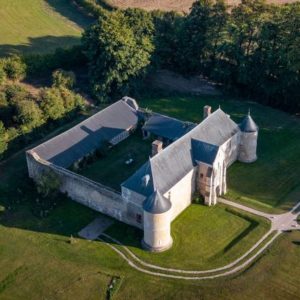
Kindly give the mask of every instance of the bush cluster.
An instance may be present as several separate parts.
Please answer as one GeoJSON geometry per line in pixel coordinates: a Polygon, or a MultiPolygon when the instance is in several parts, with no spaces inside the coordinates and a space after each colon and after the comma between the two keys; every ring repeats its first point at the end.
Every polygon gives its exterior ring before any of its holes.
{"type": "Polygon", "coordinates": [[[18,137],[23,136],[49,122],[60,119],[75,111],[84,109],[85,103],[82,97],[66,87],[72,85],[71,83],[75,82],[75,75],[72,73],[60,70],[53,73],[53,86],[49,88],[45,88],[41,89],[38,95],[34,96],[25,88],[19,84],[9,84],[3,87],[0,92],[0,156],[7,148],[7,144],[18,137]],[[59,81],[57,78],[59,73],[59,81]]]}
{"type": "Polygon", "coordinates": [[[15,55],[10,57],[0,59],[0,86],[4,84],[6,80],[7,79],[14,80],[14,81],[18,80],[22,80],[26,75],[26,71],[27,67],[24,61],[20,56],[15,55]]]}

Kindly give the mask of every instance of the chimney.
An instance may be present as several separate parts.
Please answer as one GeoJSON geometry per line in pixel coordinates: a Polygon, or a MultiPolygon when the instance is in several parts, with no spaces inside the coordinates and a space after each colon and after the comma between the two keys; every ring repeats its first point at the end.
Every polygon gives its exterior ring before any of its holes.
{"type": "Polygon", "coordinates": [[[163,147],[163,142],[159,140],[155,140],[152,144],[152,157],[156,155],[157,154],[162,151],[163,147]]]}
{"type": "Polygon", "coordinates": [[[204,105],[203,112],[203,119],[204,119],[210,115],[211,113],[211,106],[207,105],[205,107],[204,105]]]}

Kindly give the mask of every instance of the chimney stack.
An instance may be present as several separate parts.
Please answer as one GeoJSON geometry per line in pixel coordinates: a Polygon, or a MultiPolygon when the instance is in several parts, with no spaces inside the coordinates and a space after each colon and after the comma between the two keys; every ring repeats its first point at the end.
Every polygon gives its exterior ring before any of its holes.
{"type": "Polygon", "coordinates": [[[162,151],[163,147],[163,142],[159,140],[155,140],[152,144],[152,157],[156,155],[157,154],[162,151]]]}
{"type": "Polygon", "coordinates": [[[205,107],[204,105],[203,114],[203,119],[207,118],[211,113],[211,106],[207,105],[205,107]]]}

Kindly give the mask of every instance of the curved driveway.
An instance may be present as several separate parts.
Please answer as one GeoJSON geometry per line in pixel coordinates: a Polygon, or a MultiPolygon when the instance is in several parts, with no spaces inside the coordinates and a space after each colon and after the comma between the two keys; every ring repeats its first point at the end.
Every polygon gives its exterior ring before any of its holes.
{"type": "Polygon", "coordinates": [[[300,202],[293,207],[289,212],[282,214],[268,214],[228,200],[223,199],[219,199],[219,202],[248,212],[268,219],[271,223],[271,229],[243,255],[228,265],[218,268],[207,270],[187,270],[167,268],[147,263],[139,258],[125,246],[123,245],[117,240],[106,234],[102,233],[102,236],[121,246],[122,251],[112,244],[106,242],[100,237],[97,239],[105,243],[123,258],[130,266],[139,271],[148,274],[161,277],[190,280],[201,280],[212,279],[231,275],[245,268],[270,246],[272,242],[284,231],[296,230],[300,230],[300,226],[297,221],[297,218],[300,213],[300,202]]]}

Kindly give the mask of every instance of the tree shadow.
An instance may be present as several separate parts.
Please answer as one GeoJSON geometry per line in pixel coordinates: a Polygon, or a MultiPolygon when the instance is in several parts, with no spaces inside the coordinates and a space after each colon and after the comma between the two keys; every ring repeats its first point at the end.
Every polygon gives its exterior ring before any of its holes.
{"type": "Polygon", "coordinates": [[[45,0],[47,3],[54,11],[83,29],[89,26],[94,20],[94,18],[89,15],[85,10],[78,7],[74,1],[66,0],[45,0]]]}
{"type": "Polygon", "coordinates": [[[74,36],[54,36],[48,35],[48,36],[29,38],[28,43],[24,44],[17,45],[9,44],[4,44],[0,45],[0,57],[16,54],[29,54],[38,53],[42,54],[54,52],[58,48],[68,48],[80,44],[81,38],[74,36]]]}

